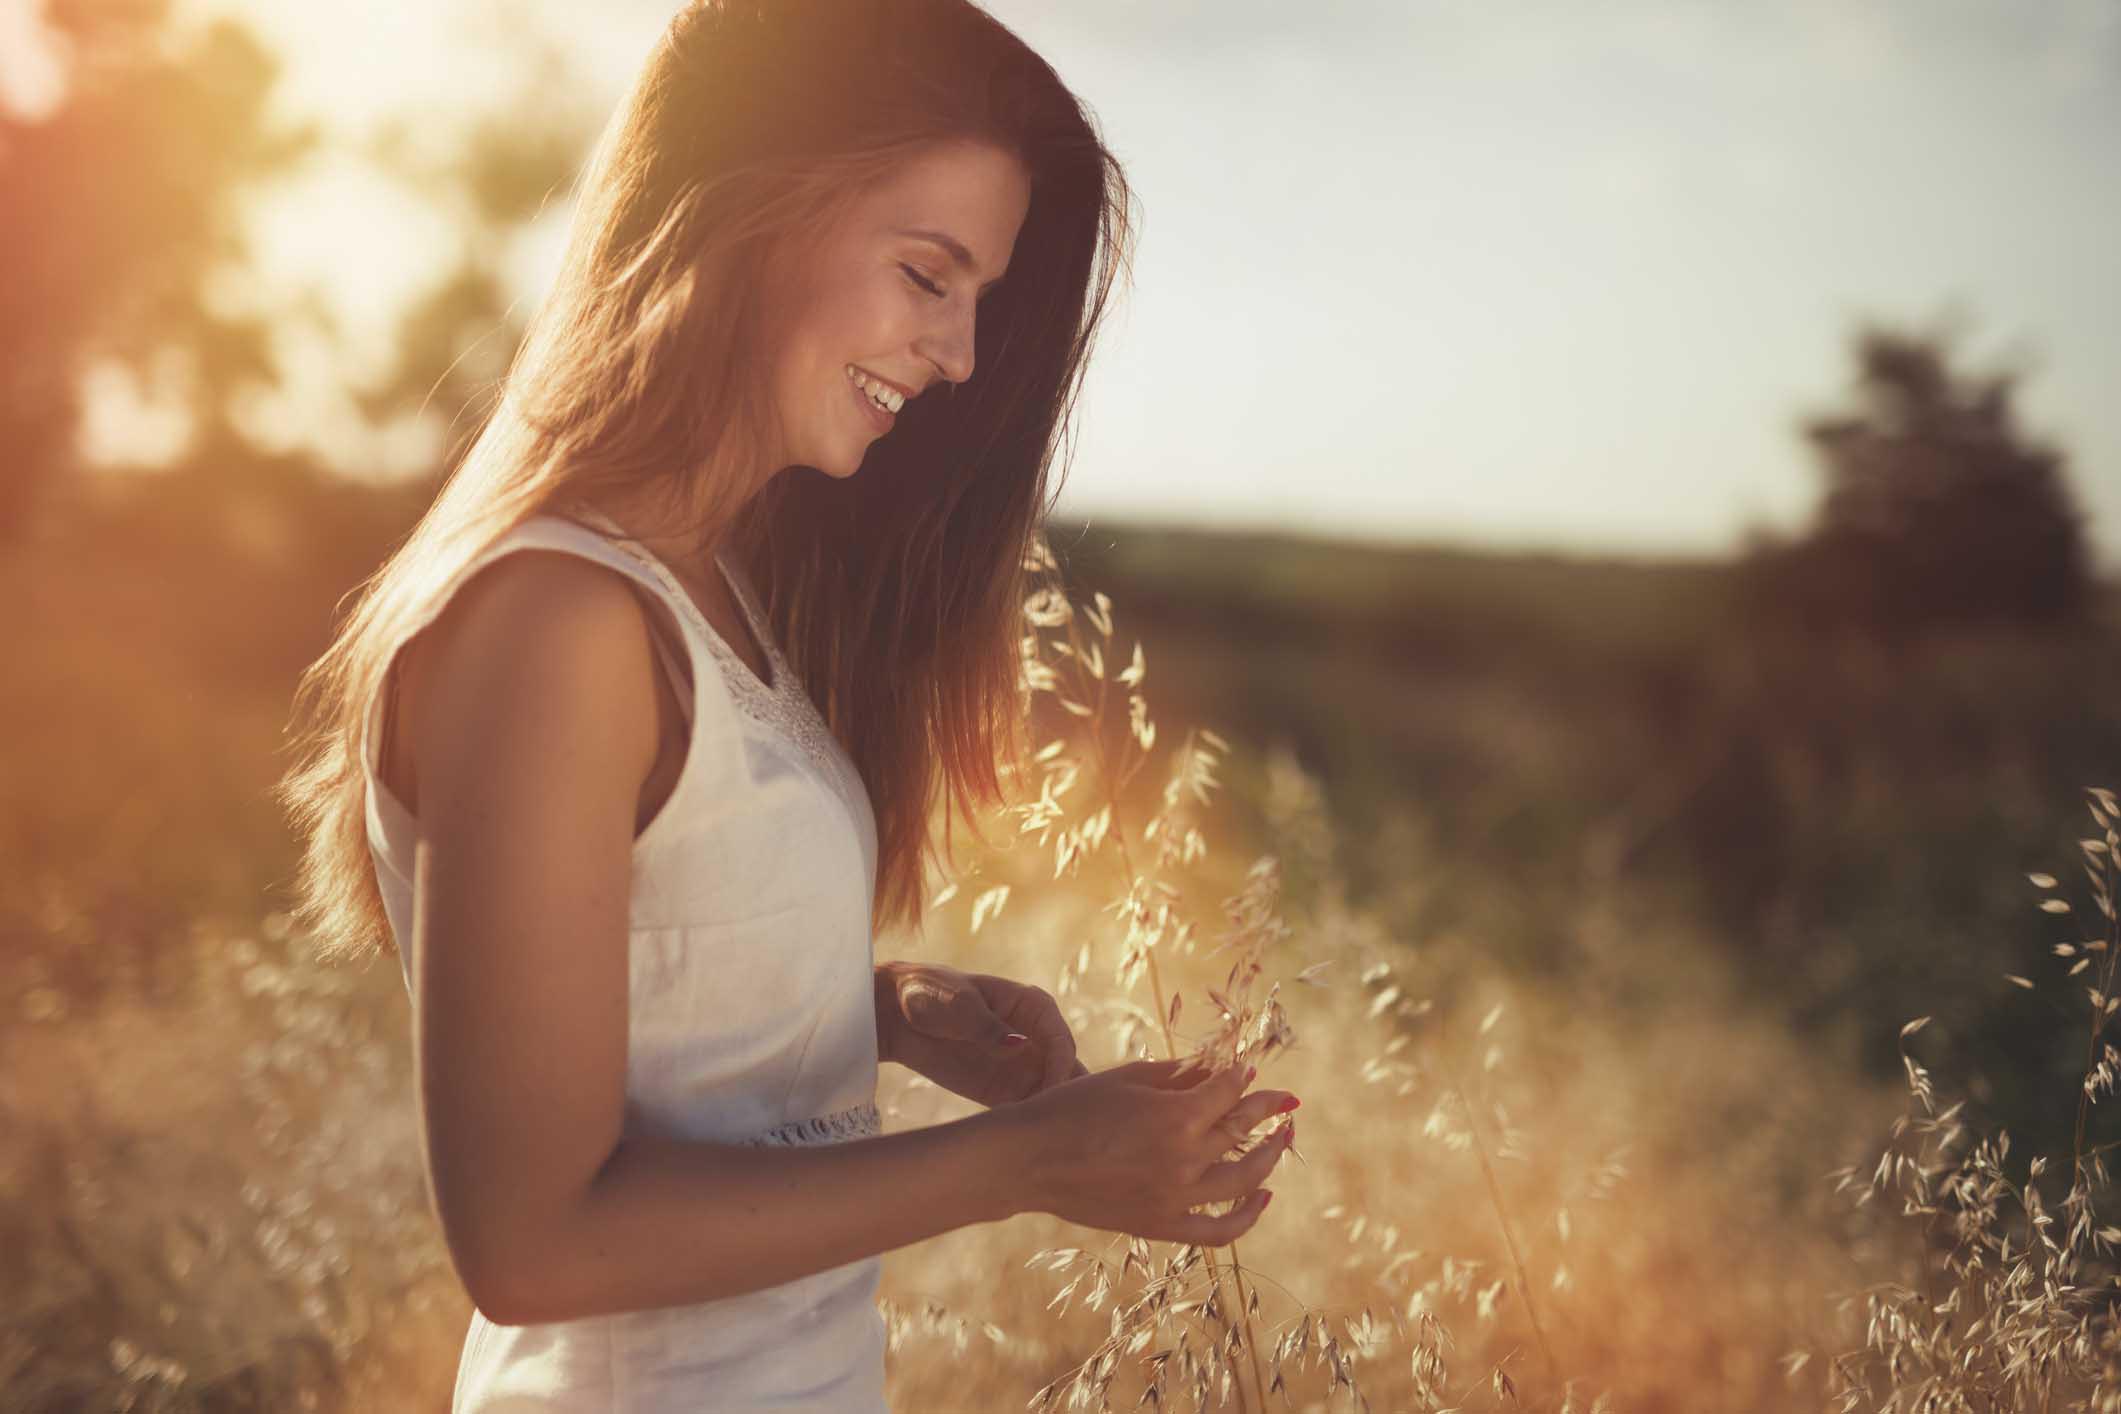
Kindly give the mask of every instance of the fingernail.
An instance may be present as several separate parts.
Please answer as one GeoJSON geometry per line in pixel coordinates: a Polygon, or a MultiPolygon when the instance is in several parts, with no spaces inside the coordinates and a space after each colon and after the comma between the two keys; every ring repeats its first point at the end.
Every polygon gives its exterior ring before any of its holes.
{"type": "Polygon", "coordinates": [[[1292,1095],[1279,1107],[1276,1113],[1286,1113],[1297,1109],[1300,1105],[1300,1099],[1292,1095]]]}
{"type": "Polygon", "coordinates": [[[1026,1043],[1030,1039],[1026,1034],[1011,1032],[1003,1038],[1001,1044],[1008,1046],[1016,1046],[1026,1043]]]}
{"type": "Polygon", "coordinates": [[[1249,1085],[1257,1073],[1257,1066],[1250,1066],[1247,1070],[1245,1078],[1245,1084],[1249,1085]]]}
{"type": "Polygon", "coordinates": [[[1262,1211],[1270,1204],[1274,1193],[1270,1190],[1262,1190],[1262,1199],[1260,1207],[1262,1211]]]}

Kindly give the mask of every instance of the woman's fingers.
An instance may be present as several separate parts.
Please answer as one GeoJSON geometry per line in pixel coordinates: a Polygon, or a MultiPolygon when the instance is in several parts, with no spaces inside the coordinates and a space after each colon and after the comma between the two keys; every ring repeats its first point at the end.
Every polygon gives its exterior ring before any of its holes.
{"type": "Polygon", "coordinates": [[[1181,1214],[1165,1223],[1163,1232],[1152,1235],[1161,1239],[1206,1247],[1225,1246],[1246,1234],[1256,1223],[1272,1197],[1271,1190],[1260,1189],[1226,1213],[1214,1215],[1190,1213],[1181,1214]]]}
{"type": "Polygon", "coordinates": [[[1063,1083],[1079,1072],[1081,1068],[1076,1064],[1072,1052],[1064,1056],[1053,1051],[1047,1051],[1044,1074],[1037,1083],[1042,1088],[1063,1083]]]}
{"type": "Polygon", "coordinates": [[[1034,989],[1033,1027],[1032,1034],[1040,1042],[1047,1064],[1040,1084],[1049,1085],[1061,1083],[1084,1069],[1078,1064],[1074,1037],[1055,1001],[1045,991],[1034,989]]]}
{"type": "Polygon", "coordinates": [[[1283,1090],[1260,1090],[1244,1096],[1215,1122],[1211,1135],[1227,1134],[1230,1144],[1242,1142],[1261,1123],[1275,1115],[1294,1109],[1295,1095],[1283,1090]]]}
{"type": "Polygon", "coordinates": [[[1190,1092],[1198,1088],[1208,1078],[1218,1073],[1197,1056],[1138,1060],[1115,1067],[1105,1073],[1115,1073],[1128,1080],[1162,1089],[1190,1092]]]}
{"type": "Polygon", "coordinates": [[[1188,1192],[1188,1202],[1192,1204],[1236,1199],[1258,1188],[1293,1142],[1293,1122],[1275,1133],[1261,1140],[1239,1158],[1212,1163],[1188,1192]]]}
{"type": "MultiPolygon", "coordinates": [[[[1239,1100],[1257,1069],[1249,1061],[1223,1066],[1199,1054],[1177,1058],[1136,1060],[1108,1070],[1136,1083],[1185,1093],[1198,1118],[1194,1128],[1201,1129],[1223,1116],[1239,1100]]],[[[1276,1104],[1288,1098],[1287,1092],[1272,1092],[1276,1104]]]]}
{"type": "Polygon", "coordinates": [[[1250,1064],[1240,1064],[1219,1071],[1193,1085],[1184,1097],[1184,1108],[1190,1121],[1188,1134],[1216,1140],[1216,1148],[1203,1159],[1218,1156],[1243,1135],[1243,1131],[1232,1131],[1217,1127],[1238,1104],[1254,1071],[1250,1064]]]}
{"type": "Polygon", "coordinates": [[[1079,1091],[1072,1085],[1048,1088],[1052,1100],[1040,1101],[1065,1128],[1079,1128],[1089,1135],[1109,1129],[1108,1161],[1085,1172],[1072,1188],[1063,1182],[1048,1210],[1066,1219],[1144,1237],[1206,1245],[1226,1245],[1255,1225],[1268,1199],[1262,1185],[1288,1146],[1287,1135],[1275,1134],[1227,1162],[1221,1156],[1240,1146],[1251,1129],[1289,1106],[1290,1093],[1274,1089],[1249,1097],[1244,1091],[1257,1072],[1246,1062],[1226,1067],[1198,1054],[1182,1058],[1140,1060],[1092,1073],[1077,1060],[1071,1063],[1071,1079],[1082,1078],[1091,1088],[1079,1091]],[[1209,1214],[1187,1210],[1222,1202],[1234,1204],[1228,1212],[1209,1214]],[[1141,1211],[1145,1190],[1156,1195],[1151,1208],[1167,1207],[1162,1214],[1141,1211]],[[1133,1216],[1114,1223],[1116,1207],[1133,1209],[1133,1216]]]}

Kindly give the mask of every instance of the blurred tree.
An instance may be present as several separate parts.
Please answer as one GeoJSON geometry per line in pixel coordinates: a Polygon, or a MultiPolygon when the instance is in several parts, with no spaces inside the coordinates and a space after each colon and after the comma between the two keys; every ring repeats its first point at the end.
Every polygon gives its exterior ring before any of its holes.
{"type": "Polygon", "coordinates": [[[253,184],[287,170],[312,146],[312,133],[276,125],[266,114],[277,66],[253,35],[228,21],[180,37],[167,0],[52,0],[44,19],[68,64],[67,95],[55,111],[35,122],[0,110],[0,297],[0,517],[0,539],[21,532],[44,494],[74,461],[83,372],[98,359],[114,359],[151,385],[154,369],[179,369],[195,430],[223,443],[231,398],[250,385],[273,381],[267,318],[215,308],[207,293],[210,276],[243,257],[239,202],[253,184]]]}
{"type": "Polygon", "coordinates": [[[535,239],[540,222],[564,215],[562,200],[587,156],[595,134],[595,113],[582,101],[588,94],[569,57],[556,44],[514,31],[513,43],[521,50],[513,97],[493,110],[470,114],[461,124],[439,133],[431,121],[401,120],[386,129],[370,150],[378,165],[451,215],[459,240],[457,256],[441,279],[402,313],[390,366],[361,389],[358,400],[365,414],[378,422],[419,410],[437,409],[467,433],[489,407],[526,329],[529,307],[516,288],[524,243],[535,239]]]}
{"type": "Polygon", "coordinates": [[[1866,324],[1855,336],[1855,409],[1809,419],[1803,427],[1822,464],[1827,489],[1810,531],[1794,543],[1759,542],[1745,564],[1749,602],[1759,618],[1817,628],[1849,627],[1891,638],[1930,625],[1985,621],[2053,625],[2077,620],[2090,603],[2092,583],[2082,514],[2064,477],[2064,454],[2026,438],[2017,425],[2011,401],[2020,372],[2009,370],[1985,376],[1954,373],[1943,335],[1925,337],[1866,324]]]}

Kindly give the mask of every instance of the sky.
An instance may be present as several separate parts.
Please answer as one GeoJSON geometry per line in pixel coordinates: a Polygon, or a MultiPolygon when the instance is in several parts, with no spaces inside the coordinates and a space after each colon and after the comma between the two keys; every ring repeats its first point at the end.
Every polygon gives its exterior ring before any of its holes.
{"type": "MultiPolygon", "coordinates": [[[[1372,538],[1650,555],[1729,552],[1751,527],[1799,528],[1821,485],[1798,421],[1844,400],[1858,319],[1957,328],[1965,366],[2026,365],[2017,403],[2027,431],[2062,447],[2106,565],[2121,561],[2121,0],[1605,0],[1323,0],[1305,7],[1259,0],[991,0],[988,8],[1041,52],[1090,107],[1136,189],[1140,227],[1134,275],[1092,362],[1062,512],[1372,538]]],[[[257,0],[194,0],[195,9],[239,12],[284,52],[286,106],[356,135],[393,114],[512,100],[506,48],[488,42],[496,24],[524,25],[564,43],[600,112],[614,104],[668,12],[666,3],[619,0],[591,8],[543,0],[378,0],[353,8],[257,0]]],[[[447,221],[345,162],[259,218],[260,249],[278,279],[321,282],[379,358],[389,309],[446,266],[447,221]]],[[[524,244],[518,277],[533,302],[558,252],[564,207],[524,244]]],[[[337,372],[313,357],[295,381],[327,400],[337,372]]],[[[311,408],[278,412],[285,436],[330,424],[311,408]]]]}

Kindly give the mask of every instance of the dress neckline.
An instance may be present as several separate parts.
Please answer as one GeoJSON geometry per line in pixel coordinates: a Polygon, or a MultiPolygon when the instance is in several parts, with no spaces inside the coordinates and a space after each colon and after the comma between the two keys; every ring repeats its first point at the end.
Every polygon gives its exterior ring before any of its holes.
{"type": "Polygon", "coordinates": [[[707,620],[695,601],[660,557],[599,511],[583,507],[578,520],[644,567],[679,604],[681,616],[693,627],[718,664],[738,712],[793,747],[841,802],[868,840],[871,887],[874,883],[874,815],[865,780],[820,714],[806,688],[789,667],[768,627],[767,617],[744,572],[718,549],[714,562],[729,585],[774,674],[771,685],[761,680],[707,620]]]}
{"type": "Polygon", "coordinates": [[[767,625],[766,617],[744,573],[718,548],[712,556],[771,672],[771,681],[762,680],[740,652],[707,619],[695,599],[661,557],[598,510],[585,509],[585,516],[643,562],[677,601],[694,626],[699,629],[716,656],[735,669],[739,693],[763,704],[775,703],[786,697],[793,678],[767,625]]]}

